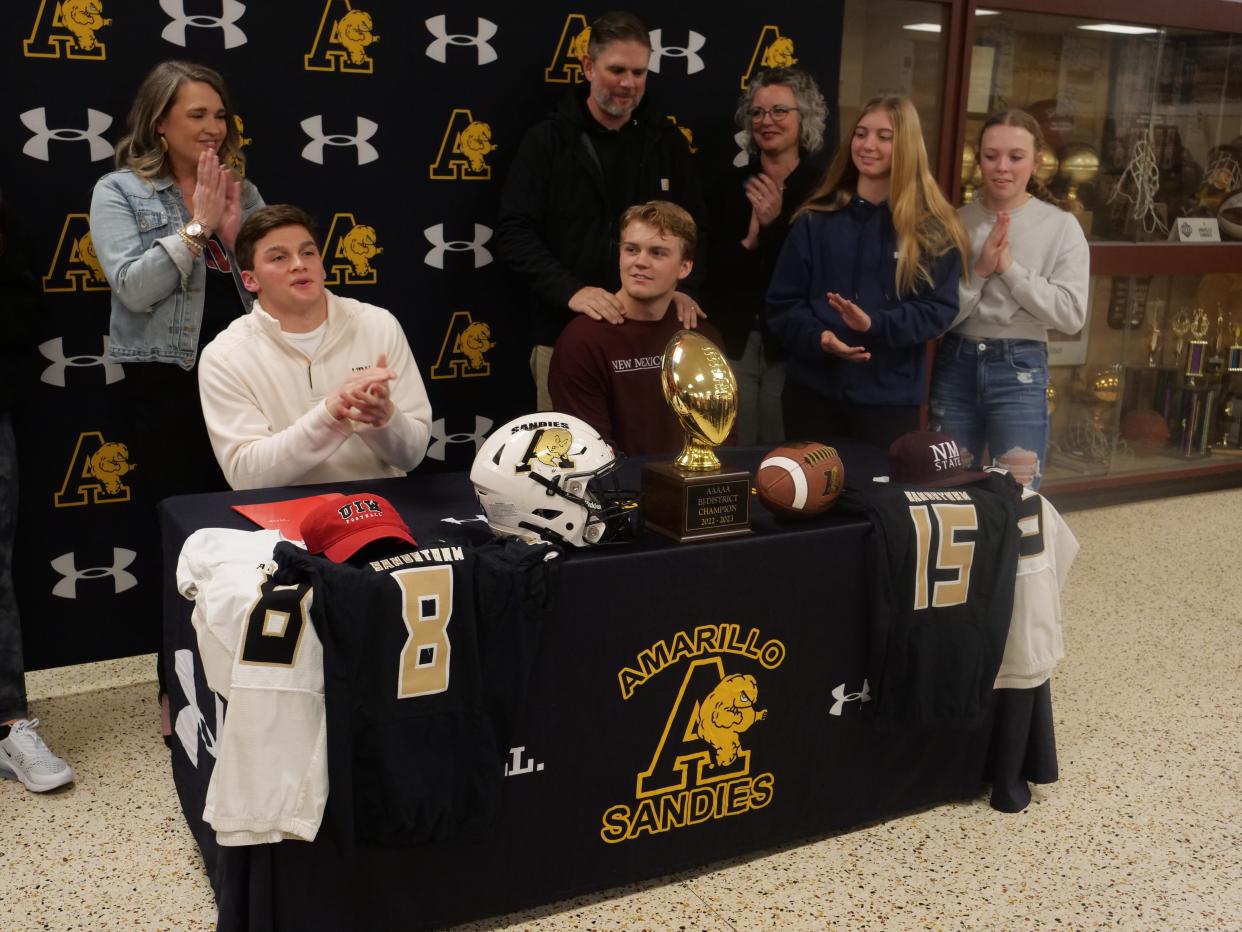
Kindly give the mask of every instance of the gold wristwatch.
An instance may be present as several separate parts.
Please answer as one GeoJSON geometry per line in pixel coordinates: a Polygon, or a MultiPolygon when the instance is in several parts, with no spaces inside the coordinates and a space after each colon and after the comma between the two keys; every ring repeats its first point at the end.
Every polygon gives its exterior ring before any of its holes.
{"type": "Polygon", "coordinates": [[[178,230],[178,234],[195,255],[200,255],[206,247],[209,236],[204,224],[196,218],[192,218],[186,225],[178,230]]]}

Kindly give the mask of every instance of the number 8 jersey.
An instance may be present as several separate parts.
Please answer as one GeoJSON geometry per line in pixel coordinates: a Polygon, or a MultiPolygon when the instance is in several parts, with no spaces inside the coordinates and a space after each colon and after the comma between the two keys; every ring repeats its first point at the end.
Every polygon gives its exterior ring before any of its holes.
{"type": "Polygon", "coordinates": [[[324,680],[327,711],[330,814],[347,848],[354,840],[389,845],[410,845],[458,837],[477,837],[490,826],[498,810],[507,745],[503,722],[518,709],[542,616],[528,595],[532,587],[543,591],[547,547],[511,541],[405,550],[361,565],[337,564],[284,543],[276,546],[277,582],[312,587],[311,617],[324,646],[324,680]]]}
{"type": "Polygon", "coordinates": [[[282,539],[278,532],[212,528],[194,532],[183,545],[177,568],[178,591],[195,602],[192,618],[207,686],[228,701],[227,714],[220,726],[218,758],[211,772],[202,818],[216,830],[218,844],[229,846],[271,843],[288,838],[311,841],[319,831],[328,790],[322,652],[320,640],[308,617],[313,595],[307,586],[281,586],[273,580],[272,548],[282,539]]]}

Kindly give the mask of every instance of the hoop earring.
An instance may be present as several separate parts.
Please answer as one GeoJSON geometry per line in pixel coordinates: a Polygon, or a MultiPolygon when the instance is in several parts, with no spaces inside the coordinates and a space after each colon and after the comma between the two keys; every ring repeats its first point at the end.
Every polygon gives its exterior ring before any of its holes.
{"type": "Polygon", "coordinates": [[[159,134],[159,141],[162,152],[167,152],[169,148],[166,138],[163,134],[159,134]]]}

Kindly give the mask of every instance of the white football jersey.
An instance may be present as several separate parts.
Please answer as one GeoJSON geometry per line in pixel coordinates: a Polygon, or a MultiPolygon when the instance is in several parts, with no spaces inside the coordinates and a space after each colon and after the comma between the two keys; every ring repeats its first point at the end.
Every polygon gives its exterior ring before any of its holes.
{"type": "Polygon", "coordinates": [[[1027,487],[1018,506],[1020,538],[1013,613],[1001,664],[995,684],[995,688],[1033,688],[1045,682],[1064,655],[1060,594],[1072,563],[1079,549],[1079,543],[1062,517],[1046,499],[1027,487]]]}
{"type": "Polygon", "coordinates": [[[309,615],[314,592],[307,586],[277,586],[270,577],[275,570],[272,549],[282,538],[278,531],[246,531],[212,528],[197,531],[185,541],[177,566],[177,586],[182,595],[195,601],[192,620],[208,685],[229,701],[202,817],[214,828],[220,845],[244,845],[276,842],[285,838],[313,841],[321,822],[328,789],[322,647],[309,615]]]}

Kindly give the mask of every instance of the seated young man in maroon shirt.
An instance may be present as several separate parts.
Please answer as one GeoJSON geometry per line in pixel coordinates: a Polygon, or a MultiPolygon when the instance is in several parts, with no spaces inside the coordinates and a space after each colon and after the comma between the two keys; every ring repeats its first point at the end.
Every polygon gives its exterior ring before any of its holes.
{"type": "MultiPolygon", "coordinates": [[[[663,396],[660,379],[663,351],[670,338],[682,328],[672,307],[672,297],[679,282],[690,274],[697,240],[696,224],[684,209],[668,201],[652,201],[629,208],[621,219],[620,272],[622,285],[617,295],[624,309],[624,320],[616,324],[578,314],[566,327],[555,345],[549,376],[549,388],[554,410],[574,415],[591,424],[614,448],[629,455],[675,452],[682,448],[685,434],[663,396]]],[[[704,320],[697,329],[719,346],[724,345],[717,330],[704,320]]]]}

